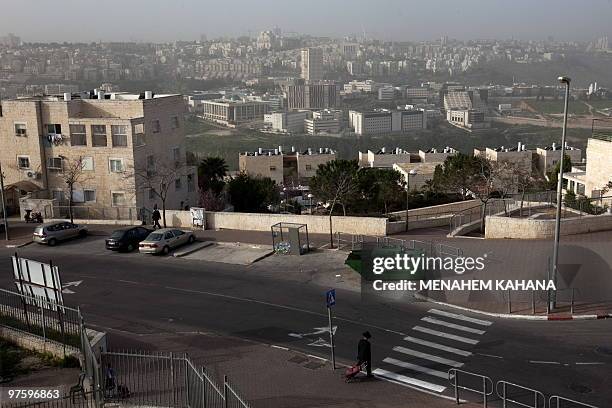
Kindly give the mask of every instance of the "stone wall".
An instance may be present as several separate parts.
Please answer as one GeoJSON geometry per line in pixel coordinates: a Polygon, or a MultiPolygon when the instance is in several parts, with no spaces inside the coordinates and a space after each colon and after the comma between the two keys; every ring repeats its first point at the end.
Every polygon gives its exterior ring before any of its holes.
{"type": "MultiPolygon", "coordinates": [[[[445,204],[426,207],[411,209],[408,211],[411,219],[414,217],[419,218],[426,216],[433,216],[441,214],[456,213],[472,207],[474,207],[480,204],[480,200],[475,199],[473,200],[468,200],[445,204]]],[[[399,211],[395,212],[389,213],[390,216],[396,216],[405,218],[405,211],[399,211]]]]}
{"type": "MultiPolygon", "coordinates": [[[[510,238],[515,239],[548,239],[554,237],[555,223],[555,219],[545,219],[517,218],[494,216],[486,216],[486,224],[485,238],[490,239],[510,238]]],[[[562,219],[561,226],[561,235],[572,235],[600,231],[612,230],[612,214],[593,216],[591,215],[566,219],[562,219]]]]}

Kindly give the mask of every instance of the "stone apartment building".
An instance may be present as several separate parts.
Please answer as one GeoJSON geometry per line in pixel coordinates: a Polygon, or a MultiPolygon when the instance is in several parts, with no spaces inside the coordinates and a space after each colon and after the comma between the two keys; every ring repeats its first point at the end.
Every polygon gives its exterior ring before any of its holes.
{"type": "Polygon", "coordinates": [[[564,178],[568,181],[567,188],[579,195],[583,195],[590,198],[609,197],[603,200],[604,203],[612,204],[612,199],[608,196],[612,195],[612,191],[605,189],[606,185],[612,181],[612,149],[612,136],[606,135],[594,135],[588,139],[586,153],[586,167],[584,171],[574,171],[564,174],[564,178]]]}
{"type": "Polygon", "coordinates": [[[277,184],[289,187],[297,187],[300,185],[307,185],[308,179],[315,175],[319,165],[335,160],[336,155],[334,150],[327,148],[314,149],[308,148],[302,152],[298,152],[292,147],[290,152],[284,152],[281,145],[277,148],[271,149],[264,149],[260,148],[254,152],[245,152],[240,154],[239,159],[239,170],[252,176],[261,177],[268,177],[275,181],[277,184]]]}
{"type": "MultiPolygon", "coordinates": [[[[154,170],[172,176],[166,203],[167,209],[177,209],[185,205],[197,205],[197,170],[187,165],[184,132],[185,103],[181,95],[127,94],[123,93],[105,94],[101,90],[89,93],[75,94],[66,93],[62,96],[45,96],[1,101],[0,109],[0,158],[5,176],[5,188],[18,190],[23,204],[34,206],[46,201],[45,207],[55,208],[66,205],[69,193],[64,177],[70,166],[80,161],[82,168],[80,180],[75,186],[73,200],[75,206],[87,207],[88,217],[102,216],[106,218],[136,218],[138,209],[143,208],[152,209],[155,203],[161,207],[161,201],[147,186],[153,179],[154,170]],[[29,202],[24,197],[36,198],[29,202]]],[[[65,210],[59,213],[66,216],[65,210]]]]}

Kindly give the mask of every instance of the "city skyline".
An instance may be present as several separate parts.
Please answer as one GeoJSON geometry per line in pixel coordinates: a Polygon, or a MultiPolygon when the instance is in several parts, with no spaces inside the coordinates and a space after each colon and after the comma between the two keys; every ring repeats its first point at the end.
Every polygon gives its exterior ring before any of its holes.
{"type": "Polygon", "coordinates": [[[525,0],[514,1],[510,11],[505,2],[469,0],[460,4],[442,0],[433,1],[426,4],[410,1],[386,0],[374,3],[361,0],[329,3],[314,0],[306,4],[293,2],[289,4],[266,0],[255,3],[242,0],[237,0],[233,8],[220,8],[207,1],[183,0],[172,2],[133,0],[127,3],[114,0],[106,1],[103,9],[91,0],[74,1],[59,0],[51,4],[29,0],[12,4],[9,10],[0,16],[0,23],[5,33],[12,32],[29,42],[74,42],[111,41],[160,42],[182,40],[196,40],[203,34],[210,38],[223,36],[234,37],[243,35],[256,36],[258,32],[278,26],[285,32],[296,32],[318,36],[342,37],[347,36],[365,36],[382,40],[415,41],[433,40],[442,36],[463,40],[486,38],[502,39],[541,40],[551,37],[561,41],[589,41],[599,37],[612,34],[608,22],[612,14],[612,3],[608,0],[595,0],[590,2],[590,7],[575,7],[575,3],[566,0],[536,4],[525,0]],[[113,14],[112,19],[105,18],[103,12],[120,6],[123,12],[113,14]],[[315,15],[317,24],[313,25],[311,19],[305,17],[309,11],[315,15]],[[51,31],[48,22],[55,22],[51,31]]]}

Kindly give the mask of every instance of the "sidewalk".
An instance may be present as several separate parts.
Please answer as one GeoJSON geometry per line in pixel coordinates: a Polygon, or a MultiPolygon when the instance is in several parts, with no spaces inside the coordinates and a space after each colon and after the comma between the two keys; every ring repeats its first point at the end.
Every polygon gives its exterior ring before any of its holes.
{"type": "MultiPolygon", "coordinates": [[[[187,352],[196,363],[204,365],[220,381],[225,374],[239,391],[249,402],[253,408],[289,408],[326,407],[349,408],[362,407],[395,408],[451,408],[456,406],[454,401],[430,395],[399,385],[377,379],[358,381],[347,383],[343,379],[344,367],[340,367],[333,371],[328,363],[301,353],[229,337],[222,337],[206,333],[156,334],[134,338],[122,333],[117,333],[111,330],[109,334],[109,349],[142,349],[180,353],[187,352]]],[[[473,408],[481,405],[465,403],[462,407],[473,408]]]]}

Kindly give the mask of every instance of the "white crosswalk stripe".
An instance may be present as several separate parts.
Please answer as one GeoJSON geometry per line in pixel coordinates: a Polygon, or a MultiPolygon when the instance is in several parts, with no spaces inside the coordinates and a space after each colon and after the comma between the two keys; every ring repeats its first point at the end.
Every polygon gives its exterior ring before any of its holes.
{"type": "Polygon", "coordinates": [[[423,359],[429,360],[438,363],[450,366],[456,368],[462,367],[464,364],[456,361],[421,352],[400,346],[395,346],[397,347],[393,347],[393,351],[394,351],[409,355],[423,359]]]}
{"type": "Polygon", "coordinates": [[[443,332],[426,328],[420,326],[416,326],[412,329],[420,332],[437,336],[465,343],[475,345],[480,341],[461,336],[450,334],[443,332]]]}
{"type": "Polygon", "coordinates": [[[423,317],[421,320],[432,324],[444,326],[453,329],[480,335],[484,334],[485,332],[484,330],[476,329],[469,327],[448,322],[434,318],[428,317],[423,317]]]}
{"type": "Polygon", "coordinates": [[[463,356],[468,357],[472,355],[472,353],[468,351],[432,342],[409,336],[405,337],[404,336],[404,340],[417,344],[432,348],[459,355],[463,356]]]}
{"type": "Polygon", "coordinates": [[[437,314],[437,315],[456,319],[484,326],[490,326],[494,322],[474,318],[459,314],[457,314],[436,309],[429,309],[429,313],[437,314]]]}
{"type": "Polygon", "coordinates": [[[382,361],[389,364],[395,365],[399,367],[409,369],[416,372],[419,372],[437,377],[445,379],[448,379],[448,373],[442,371],[436,370],[429,368],[406,362],[392,358],[386,358],[382,361]]]}
{"type": "Polygon", "coordinates": [[[383,368],[374,369],[374,374],[389,381],[400,383],[409,386],[415,386],[425,392],[443,393],[447,389],[446,385],[448,377],[447,367],[458,368],[463,367],[466,363],[462,359],[473,355],[469,348],[479,343],[478,339],[472,337],[485,335],[487,328],[494,322],[436,309],[430,309],[429,314],[421,318],[421,324],[411,328],[418,336],[404,335],[403,339],[406,343],[394,346],[391,351],[399,354],[387,356],[382,360],[383,368]],[[420,379],[425,376],[431,376],[433,382],[424,381],[420,379]]]}
{"type": "Polygon", "coordinates": [[[446,389],[446,387],[413,378],[398,374],[379,368],[373,371],[373,374],[379,376],[395,381],[402,383],[419,387],[436,392],[441,393],[446,389]]]}

